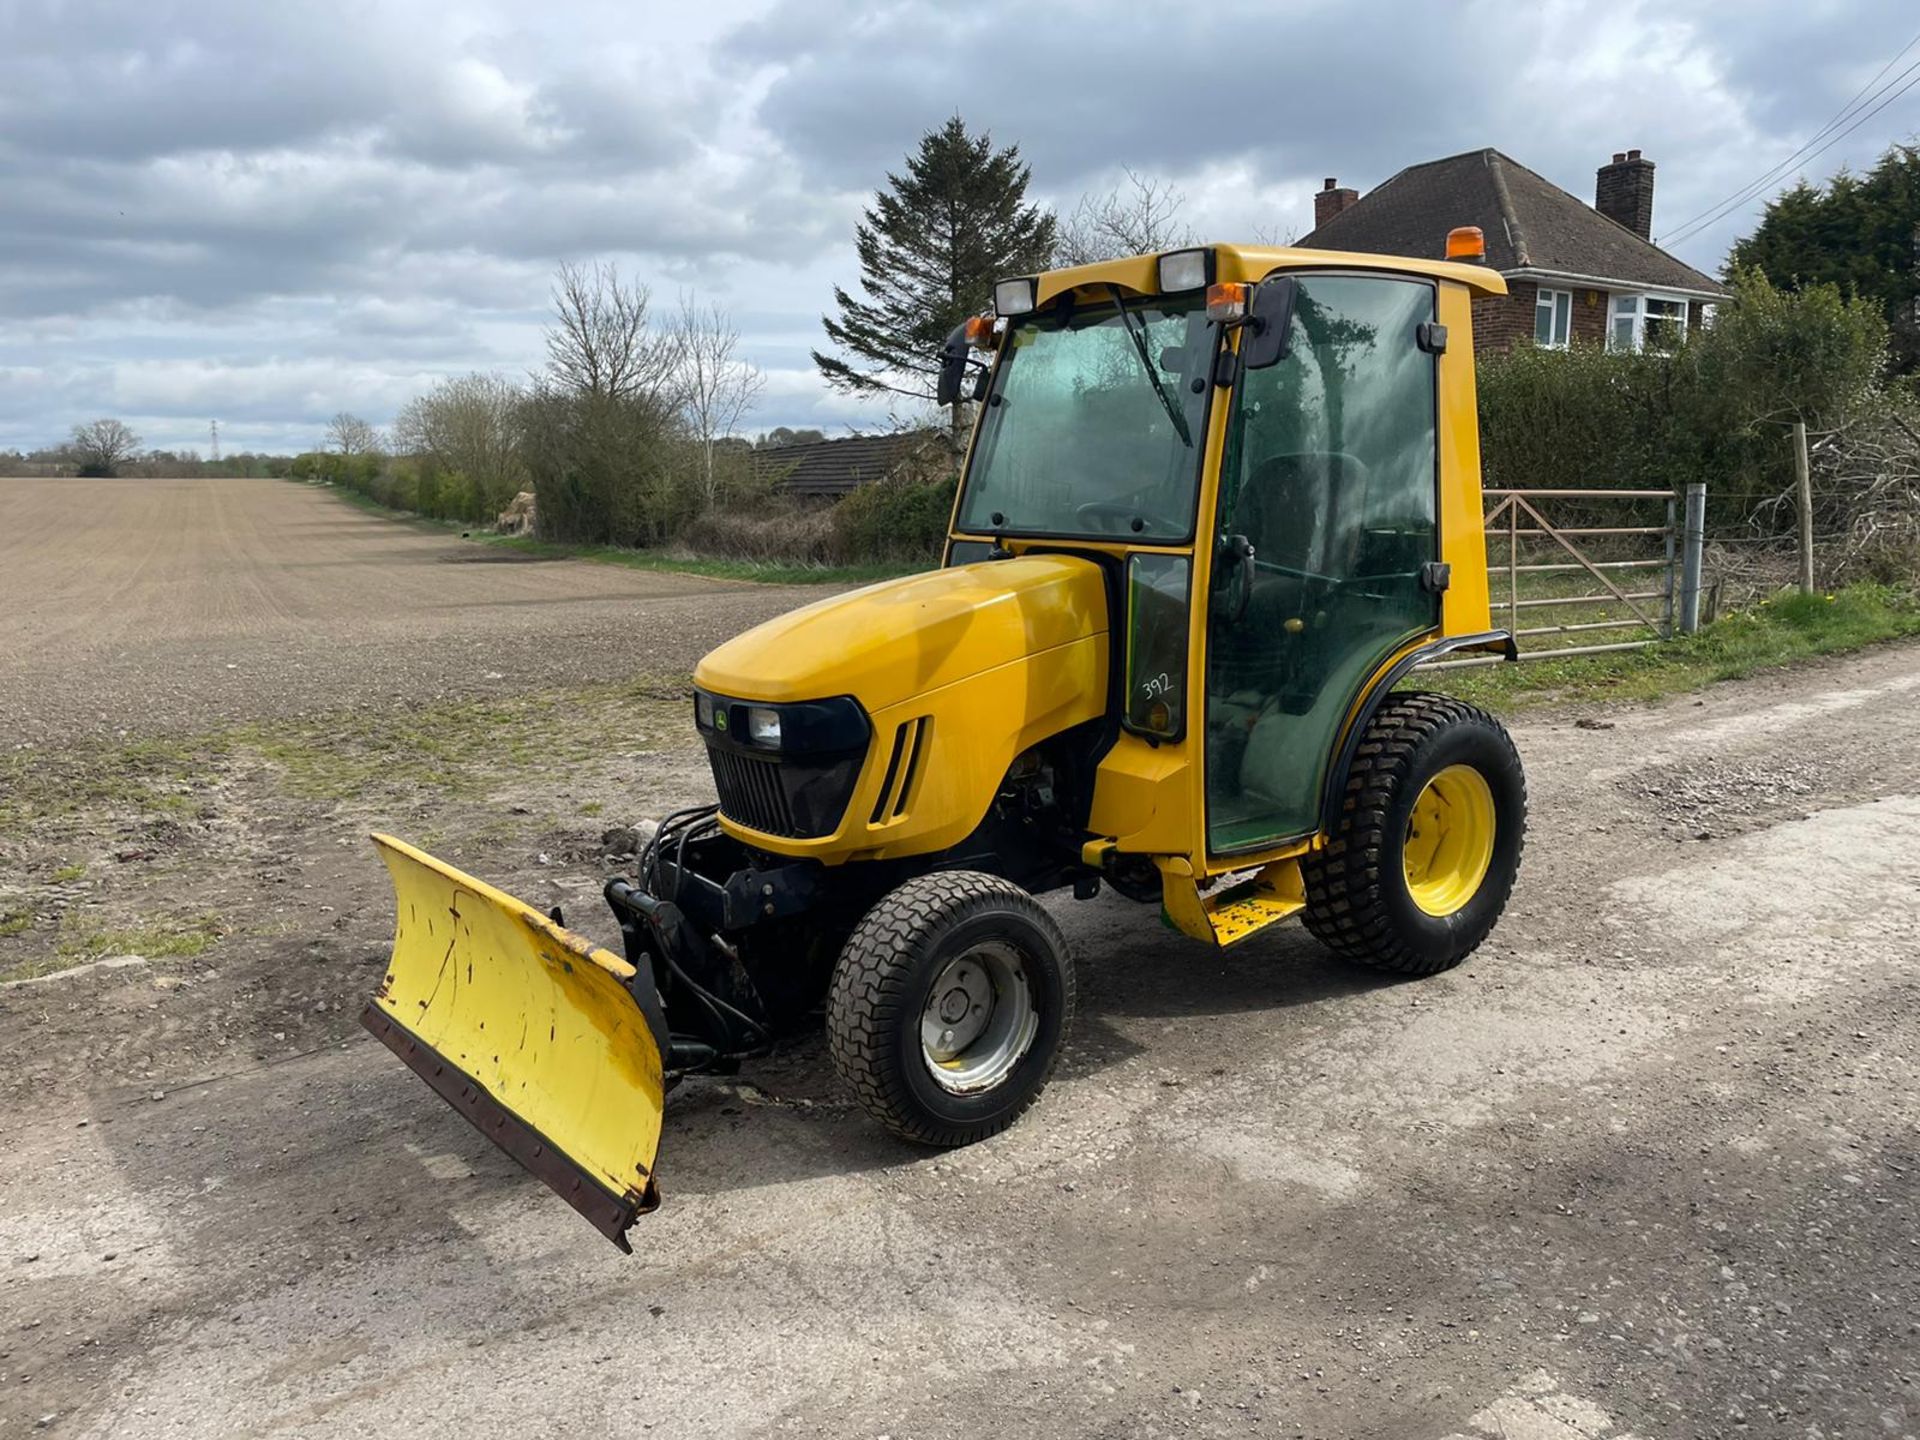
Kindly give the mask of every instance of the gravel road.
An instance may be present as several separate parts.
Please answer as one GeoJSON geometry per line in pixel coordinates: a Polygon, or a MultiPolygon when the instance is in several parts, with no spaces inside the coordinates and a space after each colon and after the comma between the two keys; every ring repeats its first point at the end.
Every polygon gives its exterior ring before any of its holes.
{"type": "MultiPolygon", "coordinates": [[[[275,832],[271,858],[228,877],[291,932],[277,940],[225,939],[194,972],[135,964],[0,989],[0,1037],[24,1086],[0,1118],[0,1433],[116,1437],[552,1434],[929,1437],[958,1435],[1379,1437],[1383,1440],[1662,1440],[1672,1437],[1899,1437],[1920,1434],[1920,974],[1920,647],[1903,646],[1720,687],[1660,706],[1531,719],[1515,728],[1532,786],[1533,828],[1520,885],[1493,942],[1455,973],[1405,984],[1342,968],[1295,927],[1214,955],[1115,897],[1055,906],[1081,962],[1082,1007],[1069,1053],[1045,1099],[1007,1135],[944,1157],[903,1149],[844,1101],[816,1043],[675,1093],[660,1158],[665,1207],[637,1227],[629,1260],[479,1137],[353,1023],[383,956],[389,901],[351,813],[275,832]],[[194,1037],[216,999],[232,1019],[217,1048],[194,1037]],[[298,1014],[273,986],[299,971],[298,1014]]],[[[400,596],[523,584],[510,624],[583,634],[611,615],[686,652],[772,595],[673,591],[676,582],[595,569],[464,565],[442,558],[452,542],[396,531],[280,486],[351,588],[390,597],[356,606],[396,689],[431,671],[429,624],[386,613],[400,596]],[[350,550],[390,545],[400,578],[359,571],[350,550]]],[[[274,689],[307,686],[301,629],[350,637],[319,577],[261,580],[292,609],[251,639],[274,689]]],[[[538,900],[591,893],[602,865],[499,846],[460,859],[538,900]]],[[[643,761],[649,807],[678,802],[703,784],[687,747],[643,761]]],[[[192,606],[214,616],[218,588],[184,586],[163,629],[169,665],[193,655],[192,606]]],[[[251,492],[183,489],[210,516],[251,514],[251,492]]],[[[72,653],[122,654],[69,634],[72,653]]],[[[170,593],[158,558],[144,593],[170,593]]]]}
{"type": "Polygon", "coordinates": [[[198,731],[239,720],[507,693],[533,685],[589,684],[637,674],[683,676],[702,653],[740,630],[824,592],[527,556],[461,541],[451,532],[393,522],[350,506],[323,489],[264,479],[0,481],[0,733],[36,744],[86,731],[148,734],[198,731]]]}

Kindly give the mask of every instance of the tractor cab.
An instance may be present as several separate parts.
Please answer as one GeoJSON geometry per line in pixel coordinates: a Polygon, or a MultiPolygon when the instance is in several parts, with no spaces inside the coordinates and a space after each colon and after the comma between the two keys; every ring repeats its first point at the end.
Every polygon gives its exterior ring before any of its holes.
{"type": "Polygon", "coordinates": [[[1360,701],[1400,652],[1509,643],[1490,631],[1484,565],[1470,322],[1471,299],[1504,291],[1503,281],[1476,265],[1220,246],[1065,271],[997,286],[995,323],[970,328],[981,413],[956,507],[948,564],[1037,551],[1085,554],[1115,572],[1119,732],[1094,795],[1095,825],[1120,854],[1143,848],[1206,878],[1310,847],[1325,818],[1338,743],[1360,701]],[[1170,834],[1164,816],[1178,811],[1187,833],[1170,834]]]}

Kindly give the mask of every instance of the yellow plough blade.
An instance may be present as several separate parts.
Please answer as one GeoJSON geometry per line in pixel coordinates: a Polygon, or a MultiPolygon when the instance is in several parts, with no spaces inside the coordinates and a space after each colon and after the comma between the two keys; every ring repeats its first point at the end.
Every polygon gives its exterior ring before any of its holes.
{"type": "Polygon", "coordinates": [[[653,1174],[662,1120],[664,1027],[656,1003],[650,1016],[623,982],[635,978],[635,968],[522,902],[396,839],[376,833],[372,838],[390,872],[397,900],[397,931],[385,980],[362,1017],[365,1025],[484,1134],[559,1194],[625,1251],[627,1226],[658,1203],[653,1174]]]}

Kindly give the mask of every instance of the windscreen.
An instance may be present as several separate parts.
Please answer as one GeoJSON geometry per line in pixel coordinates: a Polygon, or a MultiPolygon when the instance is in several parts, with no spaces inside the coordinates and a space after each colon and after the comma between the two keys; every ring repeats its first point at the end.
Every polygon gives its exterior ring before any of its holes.
{"type": "Polygon", "coordinates": [[[1101,303],[1058,304],[1013,320],[976,442],[957,526],[966,532],[1179,541],[1190,535],[1217,331],[1206,319],[1203,295],[1177,297],[1112,297],[1101,303]]]}

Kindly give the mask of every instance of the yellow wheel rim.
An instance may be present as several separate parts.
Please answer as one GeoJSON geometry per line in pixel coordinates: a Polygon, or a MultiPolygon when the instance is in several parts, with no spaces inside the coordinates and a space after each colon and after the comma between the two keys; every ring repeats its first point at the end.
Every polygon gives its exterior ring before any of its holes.
{"type": "Polygon", "coordinates": [[[1484,775],[1469,765],[1455,764],[1436,773],[1416,799],[1409,821],[1403,852],[1404,873],[1410,896],[1423,912],[1437,916],[1449,916],[1464,907],[1478,891],[1491,865],[1497,826],[1493,796],[1484,775]]]}

